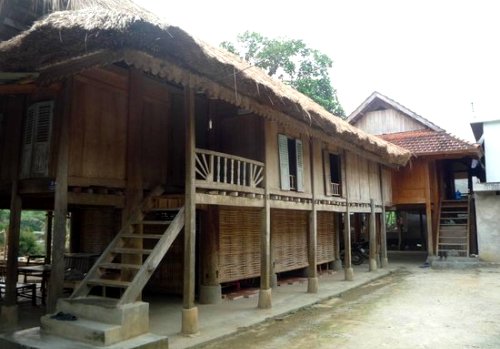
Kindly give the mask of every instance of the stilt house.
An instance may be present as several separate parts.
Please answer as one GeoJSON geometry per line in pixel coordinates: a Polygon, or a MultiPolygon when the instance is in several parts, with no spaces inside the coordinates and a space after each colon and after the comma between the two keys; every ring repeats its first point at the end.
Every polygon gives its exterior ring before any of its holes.
{"type": "Polygon", "coordinates": [[[478,146],[457,138],[431,122],[393,100],[375,91],[348,117],[348,121],[355,126],[410,151],[413,157],[407,166],[392,172],[392,181],[393,203],[399,212],[410,211],[420,213],[420,229],[426,232],[425,244],[429,255],[435,255],[440,251],[450,255],[467,256],[471,253],[477,253],[474,207],[472,203],[472,176],[482,176],[480,167],[473,168],[482,154],[478,146]]]}
{"type": "MultiPolygon", "coordinates": [[[[272,277],[288,271],[307,269],[309,293],[318,290],[317,267],[339,260],[341,225],[350,233],[349,212],[370,214],[373,249],[384,257],[383,208],[392,204],[391,169],[406,165],[410,152],[361,130],[332,115],[310,99],[227,52],[198,41],[179,28],[166,25],[151,14],[122,1],[110,6],[58,11],[36,21],[31,28],[0,44],[0,209],[11,209],[7,273],[7,300],[2,310],[14,309],[20,210],[43,210],[53,212],[50,281],[48,287],[48,311],[92,307],[86,312],[106,316],[100,309],[119,309],[136,304],[143,290],[178,294],[183,297],[183,333],[198,331],[197,302],[220,302],[222,287],[242,280],[257,279],[260,289],[257,307],[270,308],[272,277]],[[60,301],[64,285],[64,260],[67,221],[69,226],[69,253],[94,253],[100,256],[66,301],[60,301]]],[[[145,325],[134,328],[125,319],[116,342],[147,331],[147,312],[140,307],[145,325]]],[[[55,328],[47,316],[41,326],[61,336],[72,336],[55,328]]],[[[346,252],[346,269],[350,269],[350,254],[346,252]]],[[[350,245],[348,233],[344,244],[350,245]]]]}

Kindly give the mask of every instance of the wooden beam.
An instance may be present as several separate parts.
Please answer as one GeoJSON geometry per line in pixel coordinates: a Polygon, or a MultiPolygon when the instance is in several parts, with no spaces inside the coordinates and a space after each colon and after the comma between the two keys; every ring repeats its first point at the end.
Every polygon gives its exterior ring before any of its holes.
{"type": "Polygon", "coordinates": [[[51,272],[48,290],[47,312],[51,313],[55,311],[58,298],[62,297],[63,293],[65,264],[64,263],[64,254],[66,231],[66,224],[68,201],[68,190],[69,136],[69,120],[71,116],[71,112],[73,83],[73,79],[68,79],[65,84],[64,92],[62,98],[58,98],[57,111],[63,115],[60,118],[61,124],[58,148],[56,178],[55,196],[54,201],[54,225],[51,264],[51,272]]]}
{"type": "Polygon", "coordinates": [[[307,293],[318,293],[317,260],[317,210],[316,205],[315,182],[315,173],[314,154],[315,148],[313,139],[310,137],[309,148],[310,170],[310,175],[312,199],[312,209],[309,213],[308,240],[308,286],[307,293]]]}
{"type": "MultiPolygon", "coordinates": [[[[351,236],[350,232],[351,228],[350,223],[349,193],[349,181],[347,177],[348,176],[344,176],[344,180],[346,191],[345,193],[346,207],[344,219],[344,261],[345,281],[353,281],[353,270],[351,262],[351,236]]],[[[345,150],[344,152],[344,165],[347,170],[347,158],[345,150]]]]}

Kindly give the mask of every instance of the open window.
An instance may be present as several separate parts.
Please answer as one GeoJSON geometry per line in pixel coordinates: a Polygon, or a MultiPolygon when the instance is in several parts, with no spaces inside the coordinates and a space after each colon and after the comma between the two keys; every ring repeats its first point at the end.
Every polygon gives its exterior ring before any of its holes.
{"type": "Polygon", "coordinates": [[[54,101],[46,101],[33,104],[28,108],[23,130],[23,137],[21,167],[20,178],[27,178],[48,177],[48,166],[52,128],[53,111],[54,101]]]}
{"type": "Polygon", "coordinates": [[[279,134],[278,137],[280,169],[280,174],[281,190],[291,190],[300,192],[304,192],[303,175],[304,171],[303,156],[303,147],[302,140],[290,138],[285,135],[279,134]]]}
{"type": "Polygon", "coordinates": [[[323,153],[324,167],[325,189],[325,194],[328,196],[342,196],[341,156],[341,155],[329,153],[326,149],[323,153]]]}

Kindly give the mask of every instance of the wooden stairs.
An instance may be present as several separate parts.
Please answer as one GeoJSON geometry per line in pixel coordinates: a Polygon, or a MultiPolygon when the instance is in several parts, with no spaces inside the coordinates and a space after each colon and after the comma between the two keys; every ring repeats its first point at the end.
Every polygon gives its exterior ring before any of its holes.
{"type": "Polygon", "coordinates": [[[438,243],[437,248],[437,254],[441,257],[446,256],[468,257],[470,248],[469,244],[470,226],[470,200],[444,200],[441,202],[437,238],[438,243]]]}
{"type": "Polygon", "coordinates": [[[156,187],[132,213],[129,219],[99,258],[81,283],[76,287],[69,300],[99,295],[108,298],[116,299],[115,307],[135,302],[138,298],[147,282],[184,226],[184,207],[173,209],[163,209],[153,208],[153,199],[161,195],[164,191],[162,187],[156,187]]]}

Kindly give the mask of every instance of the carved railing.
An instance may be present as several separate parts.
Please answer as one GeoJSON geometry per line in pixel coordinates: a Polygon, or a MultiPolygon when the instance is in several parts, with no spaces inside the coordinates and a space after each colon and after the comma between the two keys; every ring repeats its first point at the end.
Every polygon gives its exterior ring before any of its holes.
{"type": "Polygon", "coordinates": [[[208,150],[196,149],[196,154],[195,158],[196,162],[195,170],[196,174],[196,186],[199,188],[257,193],[263,193],[264,169],[264,163],[232,155],[208,150]]]}
{"type": "Polygon", "coordinates": [[[336,183],[332,182],[329,184],[331,185],[330,189],[331,191],[331,195],[334,196],[340,196],[340,183],[336,183]]]}

